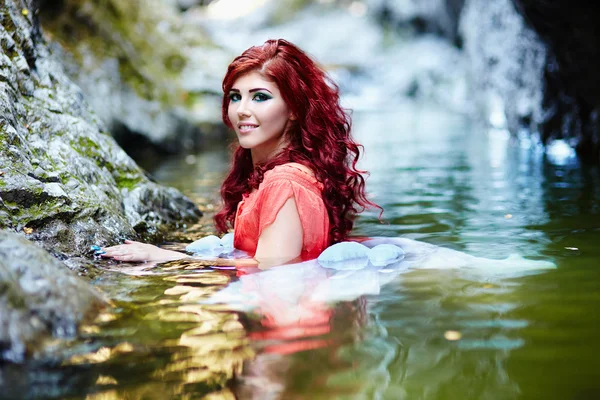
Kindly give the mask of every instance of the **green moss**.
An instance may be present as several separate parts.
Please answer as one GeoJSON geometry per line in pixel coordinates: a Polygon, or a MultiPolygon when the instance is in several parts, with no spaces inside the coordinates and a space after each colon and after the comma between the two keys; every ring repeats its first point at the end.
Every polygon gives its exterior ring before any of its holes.
{"type": "Polygon", "coordinates": [[[121,189],[124,188],[130,190],[144,180],[144,179],[141,173],[138,169],[118,166],[108,161],[103,157],[101,155],[101,150],[97,143],[86,137],[81,137],[70,143],[75,151],[82,156],[94,161],[99,168],[105,168],[112,176],[115,181],[117,188],[121,189]]]}
{"type": "Polygon", "coordinates": [[[119,71],[121,75],[140,97],[148,100],[152,100],[154,96],[154,89],[148,79],[144,78],[138,70],[132,66],[128,60],[120,59],[119,62],[119,71]]]}
{"type": "Polygon", "coordinates": [[[125,188],[129,190],[131,190],[135,188],[142,180],[142,178],[138,177],[135,178],[118,175],[115,179],[118,188],[121,189],[125,188]]]}
{"type": "Polygon", "coordinates": [[[99,166],[106,163],[104,159],[100,156],[101,150],[100,146],[89,138],[84,136],[82,136],[77,139],[70,142],[72,148],[79,154],[85,157],[94,160],[99,166]]]}
{"type": "Polygon", "coordinates": [[[11,211],[11,213],[15,219],[22,223],[26,223],[32,220],[37,220],[45,218],[58,212],[60,208],[64,205],[64,201],[54,198],[47,198],[43,199],[38,199],[41,201],[26,208],[15,202],[5,202],[5,204],[11,211]]]}
{"type": "Polygon", "coordinates": [[[15,46],[13,48],[9,49],[4,46],[5,42],[3,41],[2,51],[11,59],[12,59],[18,56],[18,52],[20,45],[15,38],[17,38],[17,28],[13,20],[13,16],[6,10],[2,10],[2,25],[6,32],[13,38],[15,42],[15,46]],[[10,15],[5,15],[5,13],[8,14],[10,15]]]}
{"type": "MultiPolygon", "coordinates": [[[[181,94],[182,90],[178,83],[179,76],[187,61],[185,50],[189,40],[180,34],[178,18],[175,14],[171,15],[169,7],[146,6],[144,2],[137,0],[107,0],[99,3],[89,0],[64,0],[61,12],[42,10],[42,22],[46,31],[51,33],[74,57],[76,62],[83,66],[84,51],[86,56],[92,51],[96,60],[96,66],[91,68],[100,68],[103,61],[108,58],[118,59],[120,78],[140,96],[145,99],[158,101],[166,105],[181,105],[185,99],[181,94]],[[155,29],[159,23],[167,23],[170,28],[166,32],[155,29]]],[[[203,35],[193,35],[194,41],[200,41],[203,35]]],[[[85,59],[89,66],[89,56],[85,59]]]]}
{"type": "Polygon", "coordinates": [[[65,200],[53,198],[40,199],[40,203],[33,204],[26,208],[15,202],[4,201],[4,206],[11,216],[9,218],[11,225],[15,226],[22,225],[35,229],[45,225],[48,221],[57,220],[63,220],[68,223],[76,214],[74,210],[69,206],[65,206],[65,200]]]}
{"type": "Polygon", "coordinates": [[[5,298],[8,305],[9,309],[18,310],[26,308],[27,306],[23,295],[16,293],[15,289],[10,283],[6,282],[0,282],[0,293],[4,293],[5,298]]]}
{"type": "Polygon", "coordinates": [[[88,149],[88,151],[92,151],[92,149],[95,153],[99,153],[100,149],[99,145],[87,137],[81,136],[78,140],[78,145],[82,148],[88,149]]]}
{"type": "Polygon", "coordinates": [[[211,93],[207,92],[196,91],[192,92],[184,92],[183,95],[184,105],[188,108],[190,108],[199,103],[202,103],[205,95],[211,95],[211,93]]]}
{"type": "Polygon", "coordinates": [[[164,63],[165,65],[172,73],[177,74],[181,73],[185,66],[187,62],[186,58],[179,54],[171,54],[165,58],[164,63]]]}

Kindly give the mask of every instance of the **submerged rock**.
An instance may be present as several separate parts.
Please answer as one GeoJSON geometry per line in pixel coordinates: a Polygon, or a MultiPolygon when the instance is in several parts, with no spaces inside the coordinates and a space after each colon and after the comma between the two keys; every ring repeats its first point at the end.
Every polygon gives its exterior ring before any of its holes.
{"type": "Polygon", "coordinates": [[[66,75],[62,66],[48,48],[40,33],[32,1],[6,1],[0,17],[0,42],[2,49],[0,56],[0,106],[3,111],[0,121],[0,228],[22,232],[54,254],[60,256],[84,255],[92,244],[104,245],[116,242],[119,238],[140,236],[150,240],[159,238],[162,231],[182,222],[197,220],[201,213],[192,202],[174,189],[165,188],[150,181],[132,159],[128,157],[108,133],[104,125],[85,101],[83,93],[66,75]]]}
{"type": "Polygon", "coordinates": [[[43,348],[44,340],[51,337],[72,338],[77,332],[78,325],[93,315],[98,309],[107,304],[100,293],[64,265],[41,248],[17,234],[0,230],[0,365],[3,360],[14,362],[22,361],[27,357],[36,356],[43,348]]]}

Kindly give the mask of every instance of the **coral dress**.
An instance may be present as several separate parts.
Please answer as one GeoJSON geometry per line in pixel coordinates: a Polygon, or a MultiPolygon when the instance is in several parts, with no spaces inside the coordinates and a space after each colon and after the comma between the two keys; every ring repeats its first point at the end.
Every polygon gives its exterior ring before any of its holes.
{"type": "Polygon", "coordinates": [[[294,197],[303,230],[303,245],[301,258],[305,260],[315,258],[330,244],[329,233],[329,220],[326,208],[322,198],[323,185],[308,173],[290,164],[283,164],[265,172],[263,181],[255,191],[244,196],[237,209],[234,228],[234,247],[254,255],[256,251],[259,238],[263,230],[275,221],[278,213],[288,199],[294,197]]]}

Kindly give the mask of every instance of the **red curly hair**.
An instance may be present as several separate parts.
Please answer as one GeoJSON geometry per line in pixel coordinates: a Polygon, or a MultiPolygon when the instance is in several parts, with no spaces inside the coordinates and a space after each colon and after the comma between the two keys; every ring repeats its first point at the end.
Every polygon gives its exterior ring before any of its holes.
{"type": "Polygon", "coordinates": [[[254,46],[245,51],[230,64],[223,81],[222,117],[225,124],[234,129],[228,115],[229,93],[236,80],[243,75],[255,71],[276,84],[292,115],[296,117],[286,132],[288,145],[273,158],[262,164],[253,166],[250,150],[237,146],[234,152],[232,167],[221,188],[221,194],[224,206],[214,217],[217,230],[224,234],[234,223],[237,207],[244,194],[258,187],[265,172],[278,165],[293,162],[304,165],[311,169],[324,187],[322,195],[330,220],[330,238],[334,243],[345,240],[352,228],[356,214],[369,206],[381,208],[366,198],[365,191],[364,171],[357,170],[356,166],[362,147],[350,137],[351,119],[339,103],[339,88],[307,54],[287,40],[267,40],[262,46],[254,46]]]}

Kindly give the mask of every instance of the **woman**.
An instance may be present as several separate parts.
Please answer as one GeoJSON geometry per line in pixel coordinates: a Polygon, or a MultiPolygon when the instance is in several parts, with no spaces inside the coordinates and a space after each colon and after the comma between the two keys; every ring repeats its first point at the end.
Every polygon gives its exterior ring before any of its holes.
{"type": "MultiPolygon", "coordinates": [[[[350,138],[350,118],[339,105],[339,88],[312,59],[296,46],[284,40],[269,40],[262,45],[249,48],[230,64],[223,82],[222,116],[224,123],[235,131],[239,144],[234,153],[232,167],[221,188],[223,207],[214,217],[217,230],[222,233],[234,227],[234,246],[249,253],[255,259],[238,263],[263,267],[281,264],[297,259],[308,259],[316,257],[330,244],[344,240],[351,231],[356,214],[367,206],[376,206],[365,197],[364,180],[356,165],[359,155],[359,145],[350,138]]],[[[186,257],[184,254],[137,242],[127,241],[123,245],[106,248],[104,256],[121,261],[168,261],[186,257]]],[[[231,259],[223,262],[231,265],[231,259]]]]}

